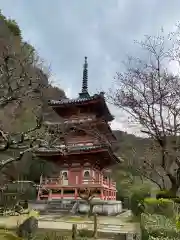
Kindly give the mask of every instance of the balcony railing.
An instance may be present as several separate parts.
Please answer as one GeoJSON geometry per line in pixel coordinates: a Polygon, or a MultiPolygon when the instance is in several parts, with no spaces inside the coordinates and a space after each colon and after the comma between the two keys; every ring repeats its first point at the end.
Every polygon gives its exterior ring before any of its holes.
{"type": "Polygon", "coordinates": [[[111,188],[116,188],[116,182],[102,178],[100,180],[96,180],[91,178],[92,179],[82,179],[80,182],[79,179],[76,179],[75,183],[71,183],[67,180],[60,178],[46,178],[42,179],[41,177],[41,180],[40,185],[43,185],[47,187],[54,186],[54,187],[58,185],[58,186],[62,186],[81,185],[98,185],[111,188]]]}

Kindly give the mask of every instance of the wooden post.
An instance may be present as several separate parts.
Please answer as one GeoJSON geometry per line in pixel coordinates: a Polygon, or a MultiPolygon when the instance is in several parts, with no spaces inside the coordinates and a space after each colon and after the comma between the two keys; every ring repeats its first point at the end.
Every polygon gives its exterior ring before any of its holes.
{"type": "Polygon", "coordinates": [[[97,224],[97,214],[94,214],[94,225],[93,238],[97,238],[98,222],[97,224]]]}
{"type": "Polygon", "coordinates": [[[103,200],[104,200],[104,198],[103,189],[101,189],[100,199],[103,200]]]}
{"type": "Polygon", "coordinates": [[[75,188],[75,193],[74,198],[76,201],[78,197],[77,188],[75,188]]]}
{"type": "Polygon", "coordinates": [[[72,227],[72,240],[77,240],[77,234],[78,236],[77,231],[77,224],[73,224],[72,227]]]}

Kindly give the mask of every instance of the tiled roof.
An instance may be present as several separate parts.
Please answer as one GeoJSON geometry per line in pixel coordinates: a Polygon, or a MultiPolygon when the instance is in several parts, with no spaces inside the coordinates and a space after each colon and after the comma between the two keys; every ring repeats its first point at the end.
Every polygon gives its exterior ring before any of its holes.
{"type": "Polygon", "coordinates": [[[50,106],[56,105],[67,104],[79,103],[83,103],[87,101],[94,100],[100,98],[104,97],[103,96],[102,94],[95,94],[95,95],[87,97],[81,98],[80,97],[78,98],[72,99],[64,98],[60,100],[49,100],[48,102],[50,106]]]}
{"type": "Polygon", "coordinates": [[[68,104],[72,105],[70,104],[79,104],[88,103],[89,101],[98,99],[102,100],[102,105],[101,105],[105,110],[105,112],[104,112],[106,116],[107,116],[109,121],[112,121],[114,118],[111,113],[110,113],[105,101],[104,94],[102,91],[100,94],[96,94],[92,96],[88,96],[80,97],[73,99],[64,98],[59,100],[49,100],[48,102],[49,106],[53,107],[64,106],[68,105],[68,104]]]}
{"type": "Polygon", "coordinates": [[[53,148],[49,148],[41,147],[37,149],[36,148],[36,152],[45,152],[52,153],[50,152],[59,153],[68,152],[77,151],[75,150],[80,151],[84,151],[89,150],[98,149],[106,147],[107,149],[107,145],[103,144],[99,145],[80,145],[68,146],[66,147],[65,145],[57,146],[53,148]]]}
{"type": "MultiPolygon", "coordinates": [[[[36,149],[35,153],[38,155],[40,154],[51,153],[53,155],[64,155],[69,153],[69,154],[76,151],[83,152],[91,150],[100,149],[107,149],[111,152],[112,151],[110,147],[106,144],[103,144],[99,145],[95,145],[87,146],[89,145],[77,146],[79,145],[69,147],[65,147],[65,145],[57,146],[54,148],[42,148],[36,149]]],[[[116,154],[112,153],[112,155],[116,162],[118,163],[122,162],[122,158],[121,160],[116,154]]]]}

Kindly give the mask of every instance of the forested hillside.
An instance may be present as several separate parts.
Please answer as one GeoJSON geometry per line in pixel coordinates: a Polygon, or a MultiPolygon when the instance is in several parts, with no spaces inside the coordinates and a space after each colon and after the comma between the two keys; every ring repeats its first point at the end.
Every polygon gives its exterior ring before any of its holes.
{"type": "MultiPolygon", "coordinates": [[[[56,114],[48,107],[47,102],[49,98],[58,99],[66,94],[63,90],[51,85],[49,81],[50,73],[47,66],[43,66],[43,61],[39,56],[34,47],[28,43],[23,41],[19,27],[14,20],[7,19],[0,13],[0,55],[1,69],[0,102],[1,107],[0,110],[0,125],[4,132],[6,132],[17,135],[17,133],[27,131],[35,126],[36,122],[36,116],[41,114],[45,120],[49,120],[56,119],[56,114]]],[[[45,164],[50,171],[53,167],[49,168],[49,164],[39,160],[35,161],[32,161],[31,154],[25,154],[20,162],[9,164],[3,171],[8,179],[13,180],[20,178],[25,178],[27,179],[32,178],[32,171],[34,180],[39,179],[40,172],[44,171],[45,164]]],[[[5,149],[0,152],[0,160],[8,159],[11,157],[16,157],[19,153],[19,149],[12,149],[5,149]]],[[[1,179],[5,177],[1,175],[1,179]]]]}

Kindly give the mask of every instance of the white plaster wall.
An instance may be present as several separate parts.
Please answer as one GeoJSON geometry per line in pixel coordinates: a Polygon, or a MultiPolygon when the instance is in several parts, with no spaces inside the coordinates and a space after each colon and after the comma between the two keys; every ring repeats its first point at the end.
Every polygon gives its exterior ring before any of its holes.
{"type": "MultiPolygon", "coordinates": [[[[93,213],[101,214],[106,215],[114,215],[122,212],[122,205],[118,200],[118,203],[110,204],[102,204],[94,205],[93,209],[93,213]]],[[[82,213],[87,213],[89,210],[89,206],[85,204],[81,203],[80,202],[79,208],[79,212],[82,213]]]]}

